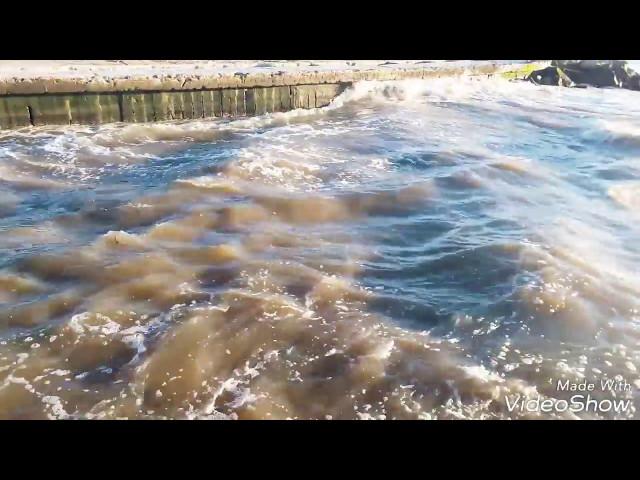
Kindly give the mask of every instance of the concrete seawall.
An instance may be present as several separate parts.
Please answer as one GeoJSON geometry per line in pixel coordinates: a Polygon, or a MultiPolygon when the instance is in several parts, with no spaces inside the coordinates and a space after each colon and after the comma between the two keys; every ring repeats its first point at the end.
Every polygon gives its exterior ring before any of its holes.
{"type": "Polygon", "coordinates": [[[275,87],[262,87],[180,91],[81,93],[31,95],[12,95],[0,97],[0,126],[6,129],[26,126],[84,124],[97,124],[115,122],[143,122],[228,116],[233,117],[258,115],[270,112],[281,112],[299,108],[314,108],[328,105],[348,84],[299,85],[275,87]]]}
{"type": "Polygon", "coordinates": [[[55,77],[42,78],[29,76],[0,79],[0,128],[5,129],[44,125],[96,124],[115,122],[144,122],[215,117],[239,117],[286,111],[298,108],[314,108],[326,106],[338,95],[355,82],[367,80],[397,80],[415,78],[421,79],[463,75],[499,75],[509,78],[523,78],[531,71],[541,67],[543,63],[510,63],[484,61],[480,62],[455,62],[407,68],[373,68],[361,70],[307,71],[301,70],[269,72],[250,71],[246,73],[224,74],[191,74],[139,75],[110,78],[98,75],[73,78],[55,77]]]}

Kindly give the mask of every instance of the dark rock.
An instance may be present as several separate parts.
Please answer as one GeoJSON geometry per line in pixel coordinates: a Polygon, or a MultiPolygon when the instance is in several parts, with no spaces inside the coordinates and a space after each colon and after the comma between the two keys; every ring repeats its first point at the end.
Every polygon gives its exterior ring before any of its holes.
{"type": "Polygon", "coordinates": [[[530,81],[539,85],[568,86],[573,86],[573,82],[565,75],[561,69],[553,66],[551,66],[544,69],[535,71],[530,74],[528,78],[530,81]]]}
{"type": "Polygon", "coordinates": [[[632,70],[624,60],[554,60],[548,68],[532,72],[528,79],[536,84],[582,87],[588,86],[599,87],[613,87],[640,90],[640,75],[632,70]]]}

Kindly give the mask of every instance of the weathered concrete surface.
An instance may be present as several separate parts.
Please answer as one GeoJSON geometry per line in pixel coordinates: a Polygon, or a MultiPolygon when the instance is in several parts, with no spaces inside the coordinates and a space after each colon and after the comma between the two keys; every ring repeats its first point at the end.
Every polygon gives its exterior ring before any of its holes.
{"type": "Polygon", "coordinates": [[[212,117],[230,117],[251,116],[274,112],[282,112],[297,108],[317,108],[327,106],[333,98],[346,88],[348,84],[315,85],[206,90],[133,93],[129,92],[31,95],[19,96],[0,96],[0,128],[16,128],[26,126],[111,123],[120,121],[135,123],[183,119],[194,119],[212,117]]]}
{"type": "Polygon", "coordinates": [[[10,62],[0,60],[0,95],[32,95],[54,93],[146,92],[151,91],[206,90],[229,88],[237,88],[346,83],[364,80],[395,80],[407,78],[423,78],[470,74],[489,74],[501,72],[507,73],[529,68],[532,63],[495,61],[417,62],[387,62],[380,65],[371,65],[372,62],[346,62],[349,67],[321,68],[333,62],[310,63],[313,66],[286,66],[296,62],[281,62],[274,67],[265,68],[249,67],[226,70],[222,68],[214,69],[198,68],[197,62],[185,62],[189,68],[183,68],[179,62],[173,69],[165,68],[158,73],[148,69],[139,70],[136,74],[125,74],[127,70],[108,68],[91,70],[91,66],[97,62],[86,62],[85,68],[59,74],[55,68],[48,74],[24,61],[20,70],[15,66],[9,68],[2,65],[10,62]]]}
{"type": "Polygon", "coordinates": [[[312,70],[298,67],[285,70],[250,68],[243,72],[228,73],[220,71],[202,75],[194,62],[189,71],[174,75],[171,70],[162,75],[141,73],[137,76],[111,77],[81,70],[76,77],[66,74],[61,77],[36,75],[28,70],[21,70],[22,77],[10,76],[0,60],[0,128],[12,128],[52,124],[96,124],[121,121],[126,122],[140,122],[230,116],[247,116],[286,111],[297,108],[313,108],[326,106],[342,91],[353,82],[365,80],[393,80],[464,75],[500,75],[510,78],[523,78],[545,63],[468,62],[402,63],[359,69],[354,61],[349,68],[319,69],[317,63],[312,70]]]}

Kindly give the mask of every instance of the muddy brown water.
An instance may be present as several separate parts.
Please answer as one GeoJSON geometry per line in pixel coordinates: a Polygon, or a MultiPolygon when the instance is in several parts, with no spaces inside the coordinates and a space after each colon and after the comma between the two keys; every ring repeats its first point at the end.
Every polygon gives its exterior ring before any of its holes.
{"type": "Polygon", "coordinates": [[[218,119],[155,124],[25,129],[0,133],[0,418],[413,419],[501,418],[636,418],[640,361],[640,259],[638,213],[640,202],[640,101],[637,92],[543,87],[497,80],[440,80],[358,84],[326,108],[227,121],[218,119]],[[622,411],[532,411],[508,408],[518,397],[569,401],[573,392],[557,390],[557,380],[595,383],[594,400],[628,400],[622,411]],[[600,388],[602,380],[628,383],[629,389],[600,388]]]}

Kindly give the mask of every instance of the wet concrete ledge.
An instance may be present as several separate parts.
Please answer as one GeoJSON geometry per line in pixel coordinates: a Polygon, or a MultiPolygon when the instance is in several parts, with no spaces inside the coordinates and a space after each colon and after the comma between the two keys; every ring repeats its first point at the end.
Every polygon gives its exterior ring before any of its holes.
{"type": "Polygon", "coordinates": [[[338,95],[354,82],[368,80],[395,80],[415,78],[421,79],[463,75],[499,75],[509,78],[523,78],[530,72],[542,66],[541,62],[508,64],[493,62],[472,62],[462,65],[437,64],[421,68],[337,71],[261,72],[228,75],[206,76],[162,76],[108,79],[97,76],[89,78],[37,78],[7,79],[0,81],[0,129],[45,125],[96,124],[116,122],[143,122],[228,116],[235,117],[259,115],[272,112],[282,112],[298,108],[316,108],[326,106],[338,95]]]}
{"type": "Polygon", "coordinates": [[[234,117],[251,116],[274,112],[283,112],[298,108],[314,108],[328,105],[349,84],[325,84],[272,87],[237,88],[189,91],[164,91],[139,93],[131,92],[27,95],[0,97],[0,127],[4,129],[18,128],[25,126],[85,124],[97,124],[117,122],[131,122],[136,123],[183,119],[193,119],[213,117],[234,117]]]}

